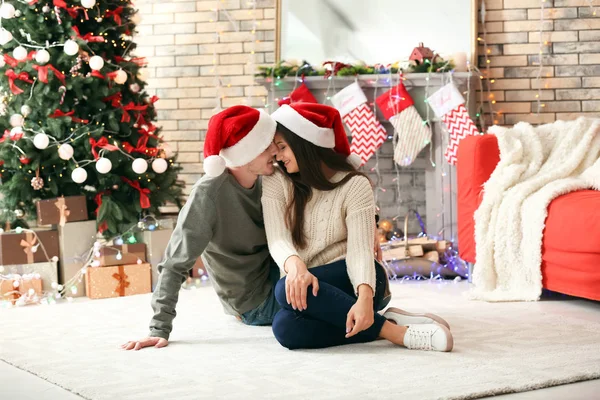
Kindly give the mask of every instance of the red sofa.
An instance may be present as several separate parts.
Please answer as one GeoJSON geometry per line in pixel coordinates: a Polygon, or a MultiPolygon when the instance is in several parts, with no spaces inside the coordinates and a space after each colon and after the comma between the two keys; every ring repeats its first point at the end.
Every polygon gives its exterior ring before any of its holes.
{"type": "MultiPolygon", "coordinates": [[[[596,300],[600,300],[600,191],[588,190],[580,190],[558,197],[549,205],[542,247],[542,265],[543,285],[546,289],[564,294],[596,300]]],[[[496,137],[492,135],[470,136],[461,141],[458,152],[457,178],[458,190],[458,238],[459,254],[464,261],[476,263],[476,253],[474,235],[474,213],[480,204],[483,193],[483,185],[489,178],[499,161],[499,150],[496,137]]]]}

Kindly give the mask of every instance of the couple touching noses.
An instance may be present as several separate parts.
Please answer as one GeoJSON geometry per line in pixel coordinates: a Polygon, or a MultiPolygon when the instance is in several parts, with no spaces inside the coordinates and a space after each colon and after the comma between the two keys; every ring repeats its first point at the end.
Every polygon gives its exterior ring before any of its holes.
{"type": "Polygon", "coordinates": [[[290,349],[321,348],[384,339],[409,349],[452,351],[453,339],[446,321],[434,314],[413,314],[391,307],[382,315],[378,313],[389,303],[387,274],[374,255],[376,209],[371,182],[358,168],[361,159],[352,154],[339,112],[334,108],[319,104],[298,103],[283,106],[271,115],[245,106],[231,107],[214,116],[210,121],[205,144],[205,175],[195,186],[180,215],[159,270],[160,277],[151,302],[155,312],[148,337],[122,345],[127,350],[153,346],[167,346],[180,287],[198,257],[202,256],[215,290],[226,312],[248,325],[271,325],[277,342],[290,349]],[[280,168],[272,166],[275,158],[280,168]]]}

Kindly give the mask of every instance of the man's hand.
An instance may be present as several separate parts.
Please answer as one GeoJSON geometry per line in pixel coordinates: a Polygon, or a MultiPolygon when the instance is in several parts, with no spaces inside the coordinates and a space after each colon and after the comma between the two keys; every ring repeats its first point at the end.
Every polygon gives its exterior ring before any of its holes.
{"type": "Polygon", "coordinates": [[[292,304],[292,309],[302,311],[307,309],[307,289],[311,284],[313,287],[313,295],[316,297],[319,289],[318,279],[312,274],[308,270],[304,262],[298,256],[292,256],[285,262],[285,269],[288,273],[286,279],[286,299],[288,304],[292,304]]]}
{"type": "Polygon", "coordinates": [[[168,346],[168,340],[163,338],[155,337],[148,337],[139,341],[130,341],[122,345],[121,348],[125,350],[139,350],[146,347],[153,347],[160,348],[168,346]]]}
{"type": "Polygon", "coordinates": [[[359,286],[359,296],[357,301],[347,315],[346,332],[346,338],[349,338],[369,328],[374,322],[373,291],[370,286],[364,284],[359,286]]]}

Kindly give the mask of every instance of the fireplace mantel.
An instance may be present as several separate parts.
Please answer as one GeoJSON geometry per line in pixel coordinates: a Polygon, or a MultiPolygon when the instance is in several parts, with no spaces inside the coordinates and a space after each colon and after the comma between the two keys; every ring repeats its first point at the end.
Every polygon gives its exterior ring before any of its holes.
{"type": "MultiPolygon", "coordinates": [[[[425,102],[426,92],[430,95],[452,80],[463,94],[467,92],[469,79],[471,79],[471,90],[477,82],[474,76],[468,73],[441,74],[437,73],[404,74],[404,84],[413,98],[416,107],[423,119],[429,118],[432,123],[433,137],[433,166],[429,159],[429,146],[425,149],[413,165],[405,168],[398,167],[403,177],[402,182],[410,181],[412,186],[407,186],[401,190],[402,207],[394,206],[390,200],[381,206],[382,216],[386,218],[398,217],[409,208],[418,208],[422,214],[425,210],[426,227],[429,234],[434,235],[441,234],[446,239],[455,241],[457,237],[457,222],[456,199],[457,191],[455,167],[448,165],[443,156],[448,142],[448,134],[441,122],[425,102]],[[425,193],[413,193],[417,189],[425,193]]],[[[359,83],[370,103],[398,82],[398,75],[381,74],[340,77],[329,79],[319,76],[304,77],[303,81],[320,103],[332,105],[327,98],[355,81],[359,83]]],[[[277,107],[277,99],[287,96],[301,82],[301,78],[288,77],[280,78],[257,78],[257,83],[264,85],[268,91],[269,112],[273,112],[277,107]]],[[[393,154],[392,142],[388,140],[380,150],[380,167],[383,158],[385,167],[381,173],[386,192],[395,191],[395,184],[390,184],[396,176],[391,158],[393,154]]],[[[377,116],[387,129],[390,137],[394,129],[378,111],[377,116]]],[[[474,111],[475,95],[470,95],[469,109],[474,111]]],[[[373,161],[364,170],[372,175],[373,161]]],[[[412,223],[410,233],[416,233],[417,223],[412,223]]]]}

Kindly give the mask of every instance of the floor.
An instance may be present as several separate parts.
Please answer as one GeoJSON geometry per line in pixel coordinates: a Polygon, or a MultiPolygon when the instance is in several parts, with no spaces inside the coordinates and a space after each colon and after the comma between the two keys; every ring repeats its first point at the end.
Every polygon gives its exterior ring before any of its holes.
{"type": "MultiPolygon", "coordinates": [[[[72,400],[83,398],[63,389],[36,376],[0,361],[0,398],[19,400],[72,400]]],[[[522,393],[495,396],[496,399],[521,400],[548,399],[564,399],[585,400],[596,398],[600,392],[600,380],[593,380],[522,393]]],[[[562,310],[567,309],[571,312],[575,312],[582,315],[598,310],[598,303],[568,297],[556,294],[547,294],[544,299],[548,307],[562,310]]],[[[449,294],[460,296],[467,284],[463,282],[459,284],[444,286],[443,290],[447,290],[449,294]]],[[[407,284],[420,285],[416,282],[407,284]]]]}

